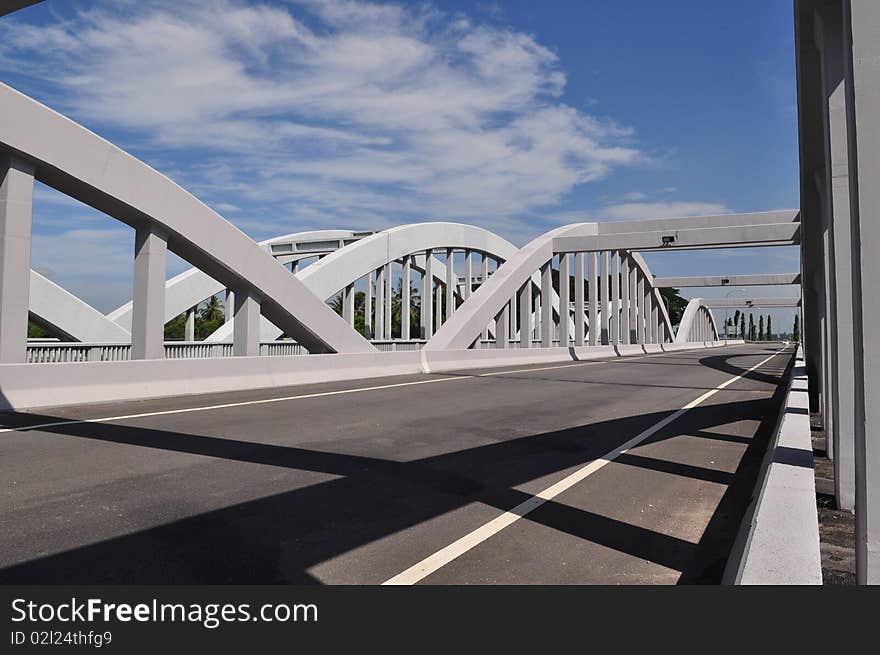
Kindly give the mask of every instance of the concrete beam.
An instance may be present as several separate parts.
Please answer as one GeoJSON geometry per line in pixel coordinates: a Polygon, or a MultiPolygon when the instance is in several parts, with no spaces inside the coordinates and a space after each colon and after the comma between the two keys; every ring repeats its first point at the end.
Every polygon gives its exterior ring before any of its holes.
{"type": "Polygon", "coordinates": [[[728,298],[703,298],[704,306],[717,309],[724,308],[776,308],[799,307],[801,303],[800,298],[752,298],[744,299],[732,297],[728,298]]]}
{"type": "Polygon", "coordinates": [[[664,288],[718,287],[727,286],[733,287],[746,286],[799,285],[801,281],[801,273],[788,273],[786,274],[754,274],[744,275],[710,276],[662,277],[654,277],[654,286],[664,288]]]}
{"type": "Polygon", "coordinates": [[[554,252],[575,251],[599,251],[615,249],[625,249],[631,251],[677,250],[796,245],[800,243],[800,223],[777,223],[775,224],[672,230],[648,231],[628,233],[600,235],[594,237],[586,236],[559,236],[554,239],[553,248],[554,252]]]}

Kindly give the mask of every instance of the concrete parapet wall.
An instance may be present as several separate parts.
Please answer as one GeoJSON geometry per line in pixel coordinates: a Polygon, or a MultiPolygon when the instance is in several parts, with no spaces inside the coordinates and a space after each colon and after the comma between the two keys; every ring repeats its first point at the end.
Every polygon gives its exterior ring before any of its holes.
{"type": "Polygon", "coordinates": [[[142,360],[110,362],[86,362],[0,365],[0,409],[22,410],[42,407],[135,400],[205,393],[238,391],[400,375],[476,368],[514,366],[595,359],[608,357],[720,346],[725,342],[680,344],[652,344],[612,347],[551,348],[450,351],[423,351],[296,356],[142,360]]]}
{"type": "Polygon", "coordinates": [[[822,574],[810,421],[807,377],[802,351],[799,347],[780,418],[766,454],[756,497],[746,515],[724,577],[725,583],[748,585],[765,584],[810,585],[822,584],[822,574]]]}

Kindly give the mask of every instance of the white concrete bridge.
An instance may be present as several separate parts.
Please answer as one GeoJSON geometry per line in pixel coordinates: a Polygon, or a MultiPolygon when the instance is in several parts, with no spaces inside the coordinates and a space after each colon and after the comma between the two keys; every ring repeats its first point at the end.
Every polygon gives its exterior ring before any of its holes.
{"type": "Polygon", "coordinates": [[[28,517],[5,505],[0,511],[16,518],[0,580],[179,581],[510,582],[510,573],[480,566],[489,539],[501,552],[516,551],[515,539],[495,536],[527,513],[566,536],[550,546],[565,551],[578,536],[592,545],[566,574],[546,565],[536,547],[522,575],[529,581],[605,581],[586,562],[597,556],[632,581],[821,582],[814,490],[790,496],[812,464],[808,408],[822,417],[834,462],[838,504],[856,512],[859,581],[880,582],[880,423],[870,399],[880,397],[876,337],[865,326],[877,324],[876,255],[880,227],[873,217],[880,146],[880,47],[870,36],[880,30],[880,8],[868,0],[796,2],[802,186],[801,209],[565,225],[518,247],[484,228],[452,222],[408,224],[370,233],[328,228],[255,242],[175,182],[86,128],[0,82],[0,403],[9,480],[36,466],[53,480],[48,488],[20,484],[12,495],[42,500],[28,517]],[[30,268],[33,182],[39,181],[135,230],[133,299],[105,315],[30,268]],[[769,246],[800,248],[802,269],[787,273],[655,278],[641,252],[769,246]],[[576,506],[614,496],[623,484],[635,498],[691,495],[695,520],[676,537],[662,538],[673,509],[652,524],[634,528],[632,515],[608,519],[595,505],[581,507],[584,534],[553,499],[565,493],[576,506]],[[713,310],[737,307],[800,307],[805,360],[796,362],[795,346],[724,340],[713,310]],[[128,528],[91,515],[79,536],[35,527],[48,515],[48,496],[61,494],[59,515],[77,489],[96,502],[101,489],[112,488],[135,518],[128,528]],[[690,300],[677,326],[670,317],[661,288],[789,285],[790,296],[690,300]],[[207,538],[223,539],[228,524],[262,530],[255,546],[237,546],[242,569],[211,559],[201,576],[186,568],[207,538]],[[269,517],[297,493],[330,507],[330,516],[301,516],[314,530],[271,527],[269,517]],[[165,526],[139,496],[160,475],[195,505],[177,510],[165,526]],[[226,299],[227,321],[204,341],[195,341],[194,310],[218,294],[226,299]],[[108,554],[122,544],[132,553],[173,542],[163,568],[135,571],[108,554]],[[233,470],[253,486],[222,491],[223,506],[207,506],[213,482],[233,470]],[[185,341],[166,342],[164,325],[186,314],[185,341]],[[59,341],[28,343],[28,318],[47,328],[59,341]],[[167,252],[187,260],[194,268],[166,280],[167,252]],[[717,527],[723,503],[734,503],[733,526],[717,527]],[[155,460],[131,462],[130,448],[162,453],[155,460]],[[293,477],[282,484],[260,475],[279,466],[293,477]],[[710,552],[716,530],[739,537],[710,552]],[[371,507],[370,501],[400,508],[392,519],[371,507]],[[201,468],[198,482],[182,474],[184,463],[201,468]],[[291,435],[280,427],[292,415],[302,429],[291,435]],[[141,476],[129,492],[116,474],[141,476]],[[809,466],[784,460],[781,452],[808,458],[809,466]],[[346,502],[364,513],[357,520],[346,513],[346,502]],[[504,471],[485,471],[490,454],[504,471]],[[752,489],[733,502],[728,491],[752,489]],[[73,461],[77,474],[59,474],[73,461]],[[327,302],[341,298],[339,314],[327,302]],[[717,456],[722,469],[705,468],[717,456]],[[674,481],[650,481],[662,472],[674,481]]]}

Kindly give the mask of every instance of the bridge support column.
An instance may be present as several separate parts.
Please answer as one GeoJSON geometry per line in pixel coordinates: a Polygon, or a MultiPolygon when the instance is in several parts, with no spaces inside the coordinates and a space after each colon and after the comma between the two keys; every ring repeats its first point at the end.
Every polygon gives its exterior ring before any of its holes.
{"type": "Polygon", "coordinates": [[[0,363],[17,363],[26,361],[32,222],[34,167],[27,162],[16,157],[0,155],[0,363]]]}
{"type": "Polygon", "coordinates": [[[621,299],[620,326],[620,343],[625,344],[630,344],[630,271],[628,254],[624,251],[618,251],[618,257],[620,264],[620,295],[621,299]]]}
{"type": "Polygon", "coordinates": [[[826,167],[825,188],[830,188],[830,206],[826,206],[830,220],[831,264],[829,277],[832,324],[830,360],[833,439],[833,455],[835,471],[835,493],[838,508],[851,510],[855,508],[854,417],[854,381],[853,306],[851,218],[850,210],[846,105],[842,13],[839,7],[835,10],[826,6],[819,14],[816,25],[820,43],[823,96],[823,120],[825,127],[825,156],[830,165],[826,167]]]}
{"type": "Polygon", "coordinates": [[[630,296],[629,301],[629,344],[638,344],[638,332],[637,328],[638,324],[638,289],[637,285],[638,273],[638,268],[634,260],[628,258],[630,261],[629,292],[630,296]]]}
{"type": "Polygon", "coordinates": [[[552,296],[553,292],[552,281],[552,259],[541,268],[541,339],[542,347],[548,348],[553,345],[553,337],[554,329],[552,296]]]}
{"type": "Polygon", "coordinates": [[[532,281],[529,277],[519,292],[519,320],[520,348],[531,348],[532,322],[532,281]]]}
{"type": "Polygon", "coordinates": [[[353,284],[348,284],[342,292],[342,307],[344,320],[352,327],[354,327],[355,311],[355,292],[353,284]]]}
{"type": "Polygon", "coordinates": [[[432,336],[433,332],[433,301],[434,297],[433,284],[433,253],[432,249],[428,249],[425,254],[425,266],[422,281],[421,300],[422,304],[421,311],[422,333],[422,338],[426,340],[432,336]]]}
{"type": "Polygon", "coordinates": [[[443,322],[443,301],[444,293],[441,283],[437,283],[435,291],[435,310],[436,318],[434,324],[435,328],[439,328],[443,322]]]}
{"type": "Polygon", "coordinates": [[[410,256],[404,256],[403,260],[402,273],[401,292],[402,296],[401,301],[401,338],[404,340],[410,340],[410,336],[411,292],[411,260],[410,256]]]}
{"type": "Polygon", "coordinates": [[[389,262],[384,268],[384,274],[385,290],[384,294],[385,298],[384,311],[384,338],[390,341],[393,337],[392,310],[393,290],[393,270],[392,263],[389,262]]]}
{"type": "Polygon", "coordinates": [[[240,290],[236,293],[235,302],[235,308],[233,328],[233,356],[258,356],[260,345],[260,301],[250,290],[240,290]]]}
{"type": "Polygon", "coordinates": [[[195,341],[195,307],[192,307],[187,310],[185,316],[185,328],[184,341],[195,341]]]}
{"type": "Polygon", "coordinates": [[[600,265],[599,282],[601,321],[600,341],[602,345],[608,345],[610,342],[610,329],[611,319],[609,310],[610,308],[609,278],[610,272],[609,257],[610,251],[603,251],[598,254],[600,265]]]}
{"type": "Polygon", "coordinates": [[[234,311],[234,291],[227,289],[225,293],[224,304],[224,310],[225,322],[229,322],[233,319],[234,311]]]}
{"type": "Polygon", "coordinates": [[[659,335],[659,313],[657,303],[653,293],[651,294],[653,301],[651,308],[651,318],[650,322],[651,330],[651,343],[657,344],[661,342],[659,335]]]}
{"type": "Polygon", "coordinates": [[[165,234],[152,225],[139,227],[136,231],[131,336],[131,359],[164,359],[164,311],[167,250],[167,238],[165,234]]]}
{"type": "Polygon", "coordinates": [[[455,304],[455,291],[457,286],[458,280],[454,265],[454,251],[451,247],[446,250],[446,277],[445,292],[446,318],[447,322],[454,313],[456,309],[455,304]]]}
{"type": "Polygon", "coordinates": [[[599,344],[600,329],[598,316],[599,302],[599,296],[598,253],[594,251],[588,253],[588,273],[589,313],[588,330],[589,328],[589,345],[594,346],[599,344]]]}
{"type": "Polygon", "coordinates": [[[465,260],[465,268],[463,298],[465,301],[471,295],[473,280],[472,255],[474,251],[468,250],[464,250],[465,260]]]}
{"type": "Polygon", "coordinates": [[[610,317],[611,325],[611,343],[617,346],[620,342],[620,255],[619,251],[614,251],[610,253],[611,259],[611,313],[610,317]]]}
{"type": "Polygon", "coordinates": [[[876,213],[880,203],[880,97],[880,44],[876,37],[880,30],[880,5],[872,0],[851,0],[844,4],[845,51],[853,56],[845,58],[847,112],[850,204],[852,225],[851,244],[854,316],[853,333],[855,360],[854,377],[855,399],[855,451],[856,571],[857,582],[864,584],[880,584],[880,403],[880,339],[877,328],[880,323],[880,264],[876,249],[880,239],[880,222],[876,213]]]}
{"type": "Polygon", "coordinates": [[[375,337],[380,340],[385,339],[385,274],[384,267],[376,269],[375,295],[376,293],[375,304],[375,337]]]}
{"type": "Polygon", "coordinates": [[[509,331],[508,321],[510,316],[510,305],[508,302],[495,317],[495,332],[496,340],[495,347],[501,349],[510,347],[508,341],[509,331]]]}
{"type": "Polygon", "coordinates": [[[636,336],[638,344],[645,344],[645,322],[644,318],[645,310],[645,301],[646,297],[644,291],[644,279],[637,271],[636,296],[636,336]]]}
{"type": "Polygon", "coordinates": [[[562,347],[568,347],[571,342],[569,330],[570,281],[569,262],[569,254],[560,252],[559,257],[559,345],[562,347]]]}
{"type": "MultiPolygon", "coordinates": [[[[482,280],[481,285],[487,282],[489,274],[489,255],[485,252],[481,252],[481,274],[482,280]]],[[[483,332],[483,339],[488,340],[490,335],[488,324],[483,332]]],[[[451,314],[446,317],[448,319],[451,314]]]]}
{"type": "Polygon", "coordinates": [[[369,340],[374,337],[372,320],[373,308],[373,271],[369,271],[366,276],[365,300],[364,309],[364,337],[369,340]]]}
{"type": "Polygon", "coordinates": [[[574,308],[575,334],[575,346],[583,346],[585,341],[584,317],[585,311],[584,286],[584,253],[580,252],[574,254],[574,288],[575,304],[574,308]]]}

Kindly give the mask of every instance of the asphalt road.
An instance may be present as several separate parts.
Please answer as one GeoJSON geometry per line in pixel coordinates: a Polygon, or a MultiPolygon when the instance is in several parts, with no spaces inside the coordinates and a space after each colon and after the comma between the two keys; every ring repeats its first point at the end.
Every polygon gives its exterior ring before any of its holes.
{"type": "Polygon", "coordinates": [[[794,349],[747,345],[601,361],[453,374],[417,375],[260,391],[48,410],[35,414],[0,414],[0,583],[380,583],[390,580],[422,584],[718,582],[753,488],[763,452],[778,415],[784,374],[794,349]],[[645,439],[611,461],[601,458],[647,430],[645,439]],[[685,412],[674,414],[724,383],[724,387],[685,412]]]}

